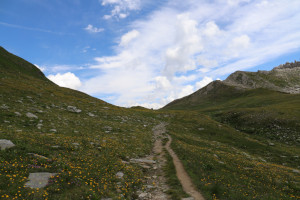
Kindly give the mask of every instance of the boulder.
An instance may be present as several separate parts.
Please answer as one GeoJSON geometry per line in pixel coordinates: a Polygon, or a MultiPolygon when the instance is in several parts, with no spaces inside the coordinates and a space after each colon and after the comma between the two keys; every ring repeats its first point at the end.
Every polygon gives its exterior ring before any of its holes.
{"type": "Polygon", "coordinates": [[[36,173],[30,173],[28,178],[28,182],[26,182],[25,187],[29,187],[34,189],[39,188],[43,188],[48,184],[49,180],[51,177],[56,175],[56,173],[43,172],[40,172],[36,173]]]}
{"type": "Polygon", "coordinates": [[[29,112],[25,114],[27,115],[26,116],[29,118],[33,118],[37,119],[39,118],[35,115],[29,112]]]}
{"type": "Polygon", "coordinates": [[[1,150],[5,150],[6,148],[10,148],[15,146],[15,144],[14,144],[9,140],[4,139],[0,139],[0,144],[1,150]]]}

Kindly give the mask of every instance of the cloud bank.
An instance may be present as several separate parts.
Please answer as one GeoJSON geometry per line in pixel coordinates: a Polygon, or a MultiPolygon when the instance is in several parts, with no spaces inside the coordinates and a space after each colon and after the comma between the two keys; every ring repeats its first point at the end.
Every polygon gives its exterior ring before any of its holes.
{"type": "Polygon", "coordinates": [[[81,87],[82,84],[79,78],[74,74],[70,72],[69,72],[62,74],[58,73],[55,75],[48,75],[47,78],[58,85],[62,87],[65,87],[77,90],[81,87]]]}
{"type": "MultiPolygon", "coordinates": [[[[204,0],[188,0],[183,2],[178,0],[172,0],[152,13],[146,18],[132,22],[127,31],[117,39],[118,43],[115,47],[115,55],[110,56],[96,57],[94,63],[89,68],[98,69],[99,73],[93,77],[84,81],[80,89],[92,95],[99,96],[105,94],[115,104],[123,106],[141,105],[148,107],[158,108],[175,99],[189,94],[218,78],[238,70],[245,70],[272,60],[280,56],[297,50],[300,46],[300,28],[299,24],[300,18],[300,1],[294,0],[287,2],[283,0],[268,1],[254,0],[218,0],[214,1],[204,0]]],[[[122,18],[121,14],[128,15],[127,11],[140,9],[140,2],[136,0],[103,0],[101,5],[112,5],[113,9],[109,17],[117,16],[122,18]]]]}

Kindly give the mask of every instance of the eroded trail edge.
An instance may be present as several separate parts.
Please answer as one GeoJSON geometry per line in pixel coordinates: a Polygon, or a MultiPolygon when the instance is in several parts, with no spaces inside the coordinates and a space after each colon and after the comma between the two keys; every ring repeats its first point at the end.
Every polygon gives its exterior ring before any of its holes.
{"type": "Polygon", "coordinates": [[[176,174],[181,184],[184,191],[191,196],[196,200],[205,200],[201,193],[196,190],[195,187],[192,182],[191,179],[185,170],[182,163],[176,154],[171,148],[170,145],[172,141],[172,139],[168,134],[168,138],[169,140],[165,146],[165,147],[172,158],[176,170],[176,174]]]}

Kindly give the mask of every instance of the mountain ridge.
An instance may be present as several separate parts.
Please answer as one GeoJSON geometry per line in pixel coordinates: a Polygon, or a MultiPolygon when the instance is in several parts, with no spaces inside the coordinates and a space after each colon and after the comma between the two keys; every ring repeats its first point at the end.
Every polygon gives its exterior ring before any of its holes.
{"type": "Polygon", "coordinates": [[[162,109],[167,109],[173,106],[178,105],[193,105],[208,100],[213,103],[221,100],[216,98],[223,99],[227,97],[231,98],[232,96],[236,97],[243,94],[245,91],[253,89],[265,89],[280,92],[291,94],[300,94],[300,62],[295,61],[294,63],[287,63],[274,68],[270,71],[247,72],[243,71],[237,71],[229,75],[224,81],[216,80],[210,83],[204,87],[189,95],[173,101],[163,107],[162,109]]]}

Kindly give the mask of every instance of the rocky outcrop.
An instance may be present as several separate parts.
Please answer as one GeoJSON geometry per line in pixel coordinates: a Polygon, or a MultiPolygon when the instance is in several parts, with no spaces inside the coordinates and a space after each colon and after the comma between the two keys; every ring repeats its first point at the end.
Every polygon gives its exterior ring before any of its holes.
{"type": "Polygon", "coordinates": [[[274,68],[273,70],[269,71],[248,72],[238,71],[232,74],[223,82],[226,84],[237,87],[249,89],[262,88],[269,89],[286,93],[295,94],[300,94],[300,62],[295,62],[293,63],[287,63],[274,68]]]}

